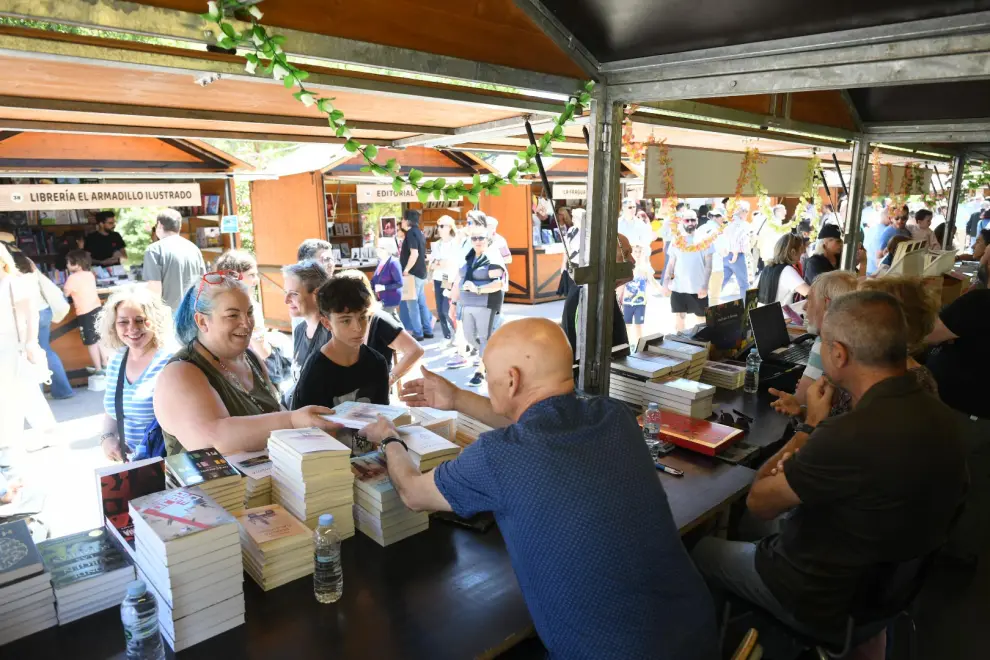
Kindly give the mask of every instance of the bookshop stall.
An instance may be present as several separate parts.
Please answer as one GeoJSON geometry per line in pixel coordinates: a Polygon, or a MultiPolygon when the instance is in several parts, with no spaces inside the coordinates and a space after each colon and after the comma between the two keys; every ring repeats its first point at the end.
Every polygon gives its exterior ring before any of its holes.
{"type": "MultiPolygon", "coordinates": [[[[466,199],[453,202],[431,200],[423,204],[410,190],[396,194],[389,183],[360,171],[366,162],[340,148],[320,166],[310,170],[251,182],[252,215],[254,222],[256,252],[262,277],[262,302],[267,322],[273,327],[288,329],[290,322],[283,300],[281,267],[296,261],[298,245],[307,238],[321,238],[331,243],[338,268],[358,268],[371,276],[378,264],[375,248],[377,237],[395,238],[404,209],[421,210],[420,226],[429,244],[435,240],[437,219],[447,214],[462,224],[473,205],[466,199]]],[[[422,171],[425,177],[443,177],[450,181],[462,180],[469,182],[475,173],[485,175],[495,170],[478,157],[425,147],[410,147],[405,149],[379,149],[380,158],[397,160],[404,173],[412,169],[422,171]]],[[[429,305],[435,309],[433,286],[426,288],[429,305]]],[[[500,224],[499,231],[505,235],[506,225],[500,224]]],[[[485,199],[480,207],[485,211],[485,199]]]]}
{"type": "MultiPolygon", "coordinates": [[[[208,265],[225,250],[239,245],[236,221],[231,228],[229,215],[236,217],[232,173],[251,169],[247,163],[197,140],[11,131],[0,142],[0,222],[14,234],[16,243],[48,278],[61,287],[67,277],[65,257],[69,251],[83,247],[86,236],[96,230],[97,213],[110,210],[119,214],[121,209],[171,207],[183,214],[182,235],[199,246],[208,265]]],[[[89,356],[81,341],[74,310],[52,329],[51,340],[74,386],[86,383],[89,356]]],[[[118,287],[133,285],[140,281],[141,254],[132,248],[124,265],[93,268],[101,296],[106,297],[118,287]]],[[[146,228],[151,241],[155,240],[153,222],[146,228]]]]}

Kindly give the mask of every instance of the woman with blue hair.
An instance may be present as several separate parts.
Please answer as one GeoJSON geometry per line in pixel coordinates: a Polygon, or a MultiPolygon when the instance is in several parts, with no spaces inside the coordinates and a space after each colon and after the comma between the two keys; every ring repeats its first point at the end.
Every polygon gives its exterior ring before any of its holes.
{"type": "Polygon", "coordinates": [[[183,346],[161,372],[154,397],[155,414],[164,432],[166,448],[169,455],[189,450],[212,447],[224,454],[265,449],[270,432],[282,429],[317,427],[331,432],[340,428],[320,417],[331,410],[318,406],[308,406],[292,412],[281,410],[277,393],[268,377],[262,361],[249,347],[254,326],[252,300],[237,271],[209,272],[183,296],[175,317],[177,335],[183,346]]]}

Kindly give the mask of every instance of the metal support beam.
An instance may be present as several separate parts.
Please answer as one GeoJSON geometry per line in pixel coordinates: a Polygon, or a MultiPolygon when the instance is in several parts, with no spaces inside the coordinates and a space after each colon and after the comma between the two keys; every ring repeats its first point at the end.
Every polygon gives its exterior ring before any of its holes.
{"type": "MultiPolygon", "coordinates": [[[[415,146],[431,147],[444,146],[451,146],[480,139],[496,138],[517,133],[520,129],[524,129],[527,121],[532,120],[530,115],[516,116],[453,129],[449,131],[444,135],[419,135],[395,140],[392,145],[397,148],[415,146]]],[[[533,120],[536,130],[542,130],[553,123],[553,118],[533,120]]]]}
{"type": "Polygon", "coordinates": [[[655,102],[641,105],[639,114],[649,114],[650,109],[673,113],[669,115],[676,119],[703,121],[707,118],[731,127],[764,130],[772,129],[781,132],[768,137],[787,139],[782,133],[788,131],[844,141],[850,141],[856,137],[855,133],[844,129],[803,122],[773,115],[756,113],[718,106],[702,102],[682,100],[655,102]]]}
{"type": "Polygon", "coordinates": [[[602,66],[613,95],[620,102],[641,102],[720,96],[930,83],[958,80],[986,79],[990,70],[990,12],[979,12],[929,20],[909,22],[748,44],[607,63],[602,66]]]}
{"type": "Polygon", "coordinates": [[[963,249],[967,246],[954,246],[952,245],[957,219],[957,214],[963,192],[963,178],[966,167],[966,156],[963,154],[956,156],[953,161],[953,170],[949,193],[948,206],[948,216],[946,220],[946,230],[944,235],[946,240],[946,245],[942,249],[963,249]]]}
{"type": "Polygon", "coordinates": [[[575,38],[573,34],[538,0],[514,0],[515,5],[528,15],[531,20],[575,62],[582,68],[586,75],[597,81],[601,78],[599,71],[601,65],[591,52],[575,38]]]}
{"type": "Polygon", "coordinates": [[[868,174],[870,170],[869,164],[870,144],[866,138],[858,138],[854,144],[853,157],[850,178],[850,192],[846,212],[843,240],[843,248],[840,265],[842,270],[856,271],[856,254],[863,237],[861,229],[861,217],[864,201],[868,174]]]}
{"type": "Polygon", "coordinates": [[[623,106],[612,99],[603,85],[595,88],[592,110],[591,147],[589,162],[587,198],[590,206],[581,235],[580,264],[588,266],[596,280],[584,287],[577,331],[578,355],[580,359],[580,383],[583,390],[590,393],[606,393],[608,389],[615,293],[617,266],[615,262],[617,239],[620,186],[621,129],[623,118],[623,106]]]}
{"type": "Polygon", "coordinates": [[[870,137],[871,141],[892,144],[917,143],[976,143],[990,140],[990,121],[982,120],[942,122],[922,122],[868,123],[864,125],[864,133],[870,137]]]}
{"type": "MultiPolygon", "coordinates": [[[[805,135],[800,136],[782,133],[756,127],[748,128],[718,123],[708,123],[663,115],[646,113],[637,111],[631,115],[634,122],[651,125],[710,132],[715,132],[743,137],[768,139],[840,150],[847,148],[844,143],[831,140],[816,139],[805,135]]],[[[849,140],[853,139],[850,134],[849,140]]]]}
{"type": "MultiPolygon", "coordinates": [[[[575,89],[577,82],[571,78],[397,47],[275,27],[275,31],[288,39],[285,46],[287,54],[329,62],[370,66],[388,70],[474,81],[529,90],[539,90],[567,96],[575,89]]],[[[214,44],[217,38],[199,14],[116,0],[4,0],[0,15],[69,24],[128,33],[163,37],[201,44],[214,44]]],[[[232,20],[238,32],[247,28],[248,24],[232,20]]],[[[202,12],[207,7],[203,1],[202,12]]]]}
{"type": "Polygon", "coordinates": [[[850,114],[851,117],[858,131],[863,131],[863,122],[857,106],[855,104],[847,89],[844,89],[839,90],[840,96],[850,114]]]}
{"type": "MultiPolygon", "coordinates": [[[[260,84],[282,85],[260,72],[247,75],[242,63],[234,58],[222,59],[201,51],[191,51],[187,54],[177,55],[136,50],[121,46],[84,43],[0,34],[0,55],[37,59],[49,59],[80,64],[102,65],[110,68],[123,67],[141,71],[196,74],[204,72],[221,73],[225,79],[251,81],[260,84]]],[[[397,82],[365,76],[340,75],[310,70],[306,85],[313,90],[365,92],[378,95],[416,98],[440,102],[467,103],[481,106],[524,112],[555,114],[561,110],[559,102],[507,94],[475,92],[469,88],[457,89],[408,81],[397,82]]]]}

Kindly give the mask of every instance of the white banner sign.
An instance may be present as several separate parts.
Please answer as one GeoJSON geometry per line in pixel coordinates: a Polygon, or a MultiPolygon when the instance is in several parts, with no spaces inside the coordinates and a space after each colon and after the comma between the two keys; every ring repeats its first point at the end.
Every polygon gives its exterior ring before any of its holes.
{"type": "Polygon", "coordinates": [[[586,184],[564,184],[556,183],[552,185],[553,195],[553,199],[560,200],[586,199],[587,195],[587,188],[586,184]]]}
{"type": "Polygon", "coordinates": [[[398,194],[394,191],[391,185],[357,185],[357,199],[358,203],[384,203],[407,202],[419,202],[417,195],[410,187],[404,187],[398,194]]]}
{"type": "Polygon", "coordinates": [[[57,210],[90,209],[138,207],[200,206],[202,202],[199,183],[124,183],[118,184],[44,184],[0,185],[0,211],[57,210]]]}

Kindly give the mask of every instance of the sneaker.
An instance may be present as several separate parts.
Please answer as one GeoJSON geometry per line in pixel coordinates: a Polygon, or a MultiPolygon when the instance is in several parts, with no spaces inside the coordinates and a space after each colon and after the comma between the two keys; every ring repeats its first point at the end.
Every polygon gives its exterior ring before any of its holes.
{"type": "Polygon", "coordinates": [[[484,380],[484,375],[477,371],[468,383],[469,386],[474,387],[479,387],[483,384],[484,380]]]}
{"type": "Polygon", "coordinates": [[[424,340],[424,336],[418,336],[413,334],[412,336],[415,341],[419,342],[423,342],[424,340]]]}
{"type": "Polygon", "coordinates": [[[457,353],[449,359],[446,363],[446,367],[452,369],[456,368],[460,368],[468,366],[468,362],[467,358],[459,353],[457,353]]]}
{"type": "Polygon", "coordinates": [[[473,357],[478,356],[478,349],[476,348],[471,348],[470,352],[470,356],[473,357]]]}
{"type": "Polygon", "coordinates": [[[423,338],[428,340],[434,338],[434,334],[430,333],[424,333],[423,338]]]}
{"type": "Polygon", "coordinates": [[[479,357],[474,357],[472,360],[472,366],[478,367],[481,363],[481,358],[479,357]]]}

